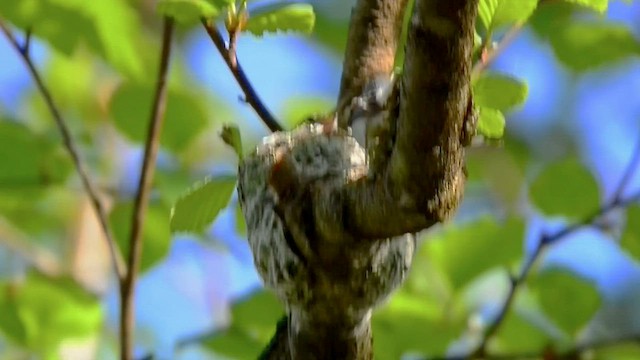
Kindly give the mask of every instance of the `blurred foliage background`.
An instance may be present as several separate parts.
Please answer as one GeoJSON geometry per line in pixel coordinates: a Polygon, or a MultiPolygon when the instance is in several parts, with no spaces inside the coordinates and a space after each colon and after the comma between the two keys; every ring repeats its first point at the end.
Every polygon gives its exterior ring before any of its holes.
{"type": "MultiPolygon", "coordinates": [[[[378,360],[463,354],[477,344],[509,293],[510,279],[545,236],[583,219],[609,202],[631,161],[640,132],[640,3],[631,1],[569,0],[542,1],[525,24],[488,24],[492,18],[482,17],[478,34],[486,39],[489,33],[503,48],[486,71],[500,73],[507,82],[480,81],[474,86],[486,121],[501,121],[500,109],[506,113],[507,123],[503,138],[478,143],[468,152],[469,179],[464,202],[454,221],[423,233],[409,280],[374,316],[375,351],[378,360]],[[510,80],[522,94],[512,97],[510,80]],[[514,35],[508,43],[499,39],[514,35]]],[[[241,97],[242,93],[200,25],[179,26],[171,66],[169,99],[156,179],[144,234],[143,271],[137,294],[137,356],[153,354],[159,359],[251,359],[265,346],[283,309],[274,297],[261,289],[245,238],[246,232],[234,196],[215,222],[196,232],[170,232],[170,209],[193,184],[214,175],[209,196],[232,191],[238,156],[217,136],[223,124],[237,124],[248,152],[268,131],[241,97]]],[[[118,296],[104,239],[47,108],[16,52],[0,37],[0,359],[116,359],[118,296]]],[[[9,22],[22,40],[25,28],[33,32],[30,52],[69,125],[108,207],[110,224],[121,248],[126,238],[158,61],[161,19],[154,0],[4,0],[0,2],[0,18],[9,22]]],[[[640,359],[640,327],[640,204],[614,210],[554,243],[540,257],[488,348],[494,353],[552,353],[609,340],[618,345],[593,349],[590,359],[640,359]]],[[[238,41],[238,58],[264,102],[289,129],[312,113],[329,111],[336,100],[352,0],[309,0],[315,11],[315,26],[312,34],[242,35],[238,41]]],[[[640,172],[634,173],[620,197],[626,198],[640,191],[640,172]]],[[[249,12],[270,1],[249,1],[249,12]]],[[[481,1],[487,6],[500,1],[481,1]]]]}

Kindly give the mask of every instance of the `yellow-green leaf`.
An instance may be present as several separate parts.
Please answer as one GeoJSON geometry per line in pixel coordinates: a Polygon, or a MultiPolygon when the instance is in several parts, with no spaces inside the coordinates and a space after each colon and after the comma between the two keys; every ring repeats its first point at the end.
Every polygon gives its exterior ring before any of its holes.
{"type": "Polygon", "coordinates": [[[171,230],[175,232],[185,231],[186,232],[198,232],[203,231],[206,227],[214,221],[220,211],[227,206],[236,185],[236,176],[216,176],[218,177],[209,178],[202,182],[197,184],[182,197],[177,202],[172,210],[171,221],[171,230]]]}
{"type": "Polygon", "coordinates": [[[311,5],[303,3],[277,3],[260,8],[250,13],[249,19],[243,28],[244,31],[248,31],[255,35],[261,36],[266,32],[283,32],[292,31],[306,33],[311,33],[315,22],[315,14],[311,5]]]}
{"type": "Polygon", "coordinates": [[[598,184],[589,169],[575,159],[569,159],[548,165],[535,179],[530,187],[530,197],[536,207],[541,210],[544,214],[552,216],[565,216],[573,218],[583,218],[597,209],[600,203],[599,190],[598,184]]]}

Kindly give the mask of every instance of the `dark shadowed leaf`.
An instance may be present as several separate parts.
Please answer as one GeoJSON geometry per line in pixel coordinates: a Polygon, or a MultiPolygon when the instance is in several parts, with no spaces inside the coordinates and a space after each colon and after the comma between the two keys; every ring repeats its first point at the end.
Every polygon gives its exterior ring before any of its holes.
{"type": "Polygon", "coordinates": [[[503,223],[499,223],[491,217],[486,217],[479,220],[453,227],[448,227],[438,234],[427,240],[426,246],[433,260],[448,276],[454,289],[459,289],[473,279],[491,268],[501,266],[508,266],[518,260],[522,253],[522,244],[524,232],[524,224],[522,220],[513,218],[503,223]]]}
{"type": "Polygon", "coordinates": [[[197,184],[178,200],[172,210],[171,223],[171,231],[176,232],[184,231],[191,232],[201,232],[214,221],[220,211],[227,206],[236,185],[236,176],[218,176],[209,178],[202,182],[197,184]]]}
{"type": "Polygon", "coordinates": [[[247,230],[245,218],[241,208],[239,204],[236,204],[235,208],[235,212],[236,230],[238,234],[239,235],[245,237],[247,234],[247,230]]]}
{"type": "Polygon", "coordinates": [[[626,344],[621,343],[617,345],[600,349],[595,349],[593,359],[596,360],[635,360],[640,359],[640,344],[634,344],[630,343],[626,344]]]}
{"type": "Polygon", "coordinates": [[[599,188],[597,183],[590,171],[575,159],[570,159],[548,165],[535,179],[530,187],[530,197],[535,206],[548,216],[565,216],[575,218],[581,218],[595,211],[599,205],[599,188]]]}
{"type": "MultiPolygon", "coordinates": [[[[168,94],[164,125],[161,137],[161,145],[174,152],[179,152],[185,149],[201,130],[206,126],[207,122],[204,108],[195,95],[186,91],[170,89],[168,94]]],[[[151,86],[128,83],[118,89],[111,101],[111,112],[116,128],[124,134],[130,140],[141,143],[146,139],[148,124],[150,115],[151,103],[154,90],[151,86]]]]}
{"type": "Polygon", "coordinates": [[[627,210],[627,215],[626,226],[622,236],[620,246],[637,261],[640,261],[640,206],[635,205],[629,207],[627,210]]]}
{"type": "Polygon", "coordinates": [[[44,185],[58,183],[65,179],[71,171],[71,165],[60,147],[36,133],[31,132],[26,126],[14,121],[6,120],[0,120],[0,167],[0,188],[9,188],[44,185]]]}
{"type": "Polygon", "coordinates": [[[551,268],[543,270],[534,277],[529,284],[541,307],[550,320],[571,336],[575,336],[579,330],[586,325],[600,307],[601,299],[595,284],[566,269],[551,268]]]}
{"type": "Polygon", "coordinates": [[[481,108],[486,107],[503,111],[508,111],[515,107],[524,103],[527,97],[528,89],[526,83],[508,75],[497,73],[484,73],[478,79],[474,81],[473,88],[474,101],[481,108]]]}
{"type": "MultiPolygon", "coordinates": [[[[140,271],[144,272],[156,264],[166,256],[169,250],[171,238],[169,228],[169,209],[160,204],[152,203],[147,210],[145,220],[143,231],[143,248],[140,266],[140,271]]],[[[126,258],[128,255],[133,203],[129,201],[116,204],[112,210],[109,217],[110,223],[112,227],[114,235],[121,251],[126,258]]]]}
{"type": "Polygon", "coordinates": [[[292,31],[306,33],[310,33],[313,29],[315,21],[315,16],[313,8],[310,4],[300,3],[277,3],[259,8],[251,12],[248,20],[243,29],[250,32],[255,35],[261,36],[266,32],[285,32],[292,31]]]}

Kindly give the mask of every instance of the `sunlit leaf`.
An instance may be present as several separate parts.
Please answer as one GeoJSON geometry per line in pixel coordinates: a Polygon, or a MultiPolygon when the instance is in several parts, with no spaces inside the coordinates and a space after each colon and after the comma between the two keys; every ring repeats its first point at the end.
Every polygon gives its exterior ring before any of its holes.
{"type": "Polygon", "coordinates": [[[311,33],[315,22],[315,14],[311,5],[303,3],[276,3],[274,4],[262,7],[251,12],[248,20],[243,29],[250,32],[255,35],[261,36],[266,32],[283,32],[292,31],[306,33],[311,33]]]}
{"type": "MultiPolygon", "coordinates": [[[[185,149],[190,143],[207,124],[205,111],[201,102],[197,99],[196,94],[180,90],[170,89],[168,94],[164,125],[161,137],[161,145],[174,152],[179,152],[185,149]]],[[[118,89],[111,101],[111,112],[116,128],[133,141],[142,143],[146,139],[154,89],[150,86],[127,83],[118,89]]]]}
{"type": "Polygon", "coordinates": [[[282,115],[281,117],[287,125],[287,126],[291,128],[301,124],[306,120],[310,118],[326,116],[326,114],[329,114],[335,104],[330,99],[316,97],[314,98],[307,97],[303,98],[298,98],[294,97],[287,100],[283,106],[282,115]]]}
{"type": "Polygon", "coordinates": [[[576,218],[581,218],[596,210],[599,205],[599,187],[591,172],[583,165],[574,159],[570,159],[547,165],[534,180],[530,187],[530,197],[535,206],[548,216],[566,216],[576,218]]]}
{"type": "Polygon", "coordinates": [[[157,11],[161,14],[175,18],[178,21],[182,23],[196,23],[202,18],[213,18],[219,15],[221,9],[215,6],[212,2],[205,0],[159,0],[157,4],[157,11]]]}
{"type": "Polygon", "coordinates": [[[140,41],[141,25],[136,13],[127,0],[97,0],[91,1],[69,0],[21,0],[19,1],[0,1],[0,13],[15,25],[23,29],[31,29],[34,36],[44,39],[56,49],[66,54],[70,54],[81,44],[86,44],[96,53],[102,56],[113,66],[125,74],[137,78],[142,78],[143,68],[141,59],[138,55],[136,44],[140,41]]]}
{"type": "Polygon", "coordinates": [[[608,0],[563,0],[570,3],[574,3],[582,6],[590,8],[600,13],[605,13],[607,9],[608,5],[608,0]]]}
{"type": "MultiPolygon", "coordinates": [[[[146,212],[142,238],[143,243],[143,247],[140,264],[140,271],[144,272],[156,264],[166,256],[169,250],[171,238],[169,228],[169,209],[159,204],[151,203],[146,212]]],[[[128,256],[133,206],[132,201],[118,203],[115,205],[110,214],[109,218],[115,238],[125,258],[128,256]]]]}
{"type": "Polygon", "coordinates": [[[70,279],[50,279],[34,274],[30,274],[23,284],[6,284],[0,288],[0,304],[3,321],[0,321],[0,330],[4,332],[17,331],[8,337],[18,345],[26,348],[47,359],[58,359],[57,350],[63,340],[81,338],[95,334],[99,330],[102,323],[103,314],[101,305],[97,298],[89,294],[70,279]]]}
{"type": "Polygon", "coordinates": [[[277,322],[283,317],[284,313],[282,306],[274,295],[267,291],[259,291],[233,305],[232,310],[232,325],[228,328],[217,332],[203,341],[203,345],[219,354],[236,359],[244,359],[257,358],[275,331],[277,322]]]}
{"type": "Polygon", "coordinates": [[[482,135],[490,139],[497,139],[501,138],[504,134],[505,122],[505,118],[503,113],[499,110],[494,109],[486,107],[479,107],[479,115],[477,131],[479,135],[482,135]]]}
{"type": "Polygon", "coordinates": [[[498,223],[492,218],[486,217],[479,220],[454,227],[449,227],[426,241],[425,245],[431,255],[431,260],[446,272],[454,289],[460,288],[483,272],[495,267],[503,267],[514,263],[522,255],[522,244],[524,233],[524,225],[521,219],[511,219],[503,223],[498,223]]]}
{"type": "Polygon", "coordinates": [[[512,308],[506,315],[496,337],[496,342],[501,352],[507,353],[540,352],[553,341],[550,336],[535,323],[535,319],[532,314],[528,316],[521,311],[512,308]]]}
{"type": "Polygon", "coordinates": [[[175,232],[183,231],[194,232],[199,232],[203,230],[214,221],[220,211],[227,206],[236,185],[236,176],[216,176],[208,179],[201,183],[197,184],[178,200],[172,210],[171,223],[171,230],[175,232]]]}
{"type": "Polygon", "coordinates": [[[445,352],[449,343],[460,334],[466,325],[464,321],[452,321],[424,298],[401,291],[394,295],[390,302],[374,314],[372,325],[375,336],[374,351],[376,358],[385,359],[401,359],[405,353],[440,354],[445,352]]]}
{"type": "Polygon", "coordinates": [[[640,261],[640,206],[635,205],[629,207],[627,210],[627,217],[625,230],[622,236],[620,246],[637,261],[640,261]]]}
{"type": "Polygon", "coordinates": [[[241,135],[239,130],[237,126],[227,125],[223,127],[221,133],[221,137],[225,143],[233,148],[235,152],[239,159],[243,159],[243,152],[241,135]]]}
{"type": "Polygon", "coordinates": [[[481,107],[486,107],[502,111],[506,111],[524,103],[528,94],[528,88],[526,83],[508,75],[489,72],[482,75],[473,83],[473,94],[475,103],[481,107]]]}
{"type": "Polygon", "coordinates": [[[586,325],[600,307],[601,303],[601,298],[594,283],[566,269],[550,268],[538,273],[530,282],[530,288],[535,295],[542,309],[554,323],[571,336],[575,336],[579,330],[586,325]]]}
{"type": "Polygon", "coordinates": [[[480,0],[478,10],[478,17],[485,30],[490,31],[505,25],[520,23],[526,21],[536,8],[538,0],[480,0]]]}
{"type": "Polygon", "coordinates": [[[598,22],[573,21],[558,28],[549,35],[549,40],[558,59],[570,69],[578,71],[585,71],[609,64],[613,64],[631,57],[637,57],[640,53],[640,42],[635,38],[630,29],[626,26],[618,24],[598,22]]]}

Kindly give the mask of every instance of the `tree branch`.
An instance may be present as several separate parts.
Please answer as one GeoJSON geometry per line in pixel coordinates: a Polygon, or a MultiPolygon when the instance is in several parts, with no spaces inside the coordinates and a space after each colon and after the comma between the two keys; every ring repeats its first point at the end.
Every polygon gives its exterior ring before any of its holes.
{"type": "Polygon", "coordinates": [[[0,18],[0,28],[12,46],[20,55],[36,84],[39,91],[43,97],[48,108],[62,137],[64,145],[71,158],[77,173],[81,180],[83,186],[91,202],[108,245],[114,269],[120,282],[124,278],[126,270],[112,233],[108,223],[108,218],[100,197],[89,176],[88,171],[81,159],[80,154],[74,142],[71,132],[56,105],[49,90],[44,83],[29,54],[29,47],[31,36],[30,30],[27,33],[24,46],[20,44],[6,24],[0,18]]]}
{"type": "Polygon", "coordinates": [[[122,360],[129,360],[133,359],[133,337],[135,325],[134,297],[139,265],[143,246],[143,228],[154,175],[156,160],[160,144],[160,139],[166,106],[167,92],[167,83],[173,31],[173,19],[165,16],[159,70],[149,124],[141,173],[134,204],[131,233],[129,239],[129,249],[127,263],[128,271],[121,286],[120,343],[122,360]]]}
{"type": "Polygon", "coordinates": [[[357,2],[352,12],[343,67],[337,110],[340,127],[346,129],[348,119],[342,117],[345,107],[349,105],[352,98],[362,93],[363,86],[378,75],[390,75],[393,70],[395,56],[400,38],[402,27],[402,21],[408,0],[363,0],[357,2]]]}
{"type": "Polygon", "coordinates": [[[449,217],[457,206],[462,196],[465,178],[463,166],[466,142],[464,134],[470,128],[474,132],[470,83],[471,59],[475,18],[477,10],[477,0],[435,1],[422,0],[415,3],[409,29],[403,74],[400,86],[400,113],[397,120],[395,141],[387,165],[380,172],[344,187],[339,195],[333,196],[329,193],[334,190],[320,191],[316,200],[321,204],[323,199],[333,198],[345,205],[341,207],[319,206],[316,218],[321,227],[330,228],[331,223],[344,224],[346,229],[335,229],[335,234],[345,230],[358,239],[380,239],[422,230],[449,217]]]}
{"type": "Polygon", "coordinates": [[[282,131],[282,127],[268,110],[255,91],[237,59],[235,52],[235,47],[232,52],[227,48],[221,33],[214,25],[203,19],[202,21],[204,28],[216,47],[244,93],[246,102],[251,105],[267,127],[273,132],[282,131]]]}

